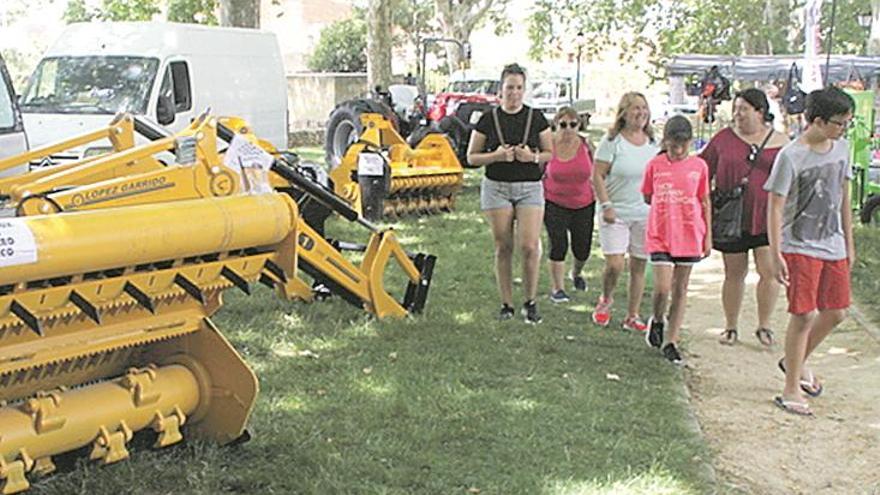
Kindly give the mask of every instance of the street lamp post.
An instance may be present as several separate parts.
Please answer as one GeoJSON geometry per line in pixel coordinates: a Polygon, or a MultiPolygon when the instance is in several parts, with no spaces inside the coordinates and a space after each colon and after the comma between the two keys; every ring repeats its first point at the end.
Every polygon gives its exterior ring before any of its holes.
{"type": "Polygon", "coordinates": [[[867,49],[868,41],[870,37],[870,30],[873,18],[872,12],[863,12],[856,15],[856,19],[859,26],[867,31],[867,34],[862,44],[862,55],[867,55],[867,49]]]}
{"type": "Polygon", "coordinates": [[[577,50],[576,73],[575,94],[575,98],[579,100],[580,83],[581,61],[582,52],[584,37],[583,31],[579,31],[576,36],[577,50]]]}

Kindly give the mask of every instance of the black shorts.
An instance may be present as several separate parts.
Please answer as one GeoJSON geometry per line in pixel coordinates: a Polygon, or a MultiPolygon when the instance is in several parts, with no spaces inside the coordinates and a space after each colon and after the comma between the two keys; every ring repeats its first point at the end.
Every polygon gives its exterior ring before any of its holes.
{"type": "Polygon", "coordinates": [[[698,256],[690,257],[674,257],[669,254],[671,253],[663,252],[652,252],[650,255],[650,260],[652,264],[664,265],[693,265],[701,261],[702,257],[698,256]]]}
{"type": "Polygon", "coordinates": [[[713,248],[718,251],[729,254],[746,253],[750,250],[761,247],[769,246],[769,242],[767,234],[752,235],[747,235],[736,241],[725,243],[717,242],[713,241],[713,248]]]}

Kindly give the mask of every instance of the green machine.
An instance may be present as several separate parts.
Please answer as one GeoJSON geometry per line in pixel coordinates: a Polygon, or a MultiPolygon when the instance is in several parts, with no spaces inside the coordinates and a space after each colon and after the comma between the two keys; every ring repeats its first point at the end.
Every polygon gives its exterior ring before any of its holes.
{"type": "Polygon", "coordinates": [[[846,135],[850,145],[850,159],[853,169],[853,179],[851,183],[851,199],[852,209],[857,210],[863,224],[880,225],[880,165],[872,167],[873,153],[875,146],[874,129],[875,115],[874,104],[875,96],[873,91],[866,91],[846,90],[853,98],[855,102],[855,111],[853,117],[853,125],[846,135]]]}

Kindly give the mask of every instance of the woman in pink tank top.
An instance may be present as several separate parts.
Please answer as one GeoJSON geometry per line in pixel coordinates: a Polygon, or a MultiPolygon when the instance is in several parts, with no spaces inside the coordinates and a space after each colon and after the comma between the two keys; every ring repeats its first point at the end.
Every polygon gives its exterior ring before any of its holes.
{"type": "Polygon", "coordinates": [[[579,136],[580,121],[576,111],[569,106],[557,112],[554,122],[556,129],[554,137],[553,156],[546,166],[543,182],[545,199],[544,222],[550,243],[549,268],[552,284],[550,300],[555,303],[562,303],[571,300],[564,290],[565,260],[570,243],[574,259],[570,275],[575,290],[586,291],[586,283],[581,274],[591,250],[595,201],[591,178],[593,167],[591,151],[587,143],[579,136]]]}

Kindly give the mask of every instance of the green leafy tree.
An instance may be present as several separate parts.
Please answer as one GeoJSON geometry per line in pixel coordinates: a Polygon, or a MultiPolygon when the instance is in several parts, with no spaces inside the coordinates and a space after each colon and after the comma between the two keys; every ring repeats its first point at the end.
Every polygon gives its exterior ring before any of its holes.
{"type": "Polygon", "coordinates": [[[100,8],[94,9],[87,6],[84,0],[69,0],[63,15],[64,20],[69,23],[76,22],[89,22],[94,20],[107,21],[145,21],[150,20],[161,11],[157,0],[103,0],[100,8]]]}
{"type": "MultiPolygon", "coordinates": [[[[623,2],[612,0],[539,0],[529,21],[530,56],[537,58],[548,55],[558,55],[562,46],[575,40],[578,32],[583,32],[583,51],[588,57],[600,53],[611,44],[620,45],[626,52],[633,53],[636,47],[648,47],[655,59],[681,53],[727,54],[731,55],[800,53],[804,46],[803,23],[804,0],[741,0],[725,3],[723,7],[700,0],[682,0],[674,2],[663,0],[634,0],[623,2]]],[[[871,12],[871,0],[835,0],[837,4],[833,53],[858,53],[868,34],[856,21],[859,12],[871,12]]],[[[831,21],[831,2],[824,2],[820,29],[824,39],[828,34],[831,21]]]]}
{"type": "Polygon", "coordinates": [[[345,20],[334,22],[322,30],[315,48],[308,61],[309,68],[314,71],[325,72],[366,72],[367,65],[366,48],[367,30],[366,23],[362,20],[353,18],[345,20]]]}
{"type": "Polygon", "coordinates": [[[98,16],[98,12],[94,9],[89,9],[84,0],[69,0],[62,17],[66,23],[83,22],[90,22],[98,16]]]}
{"type": "Polygon", "coordinates": [[[167,20],[174,22],[213,25],[217,25],[218,21],[214,13],[218,5],[217,0],[169,0],[168,5],[167,20]]]}

